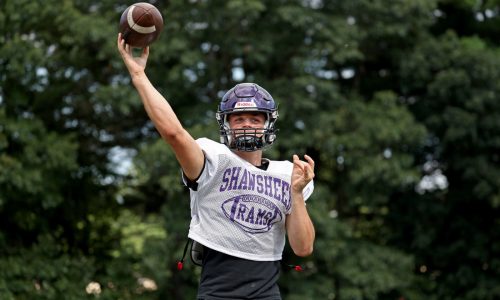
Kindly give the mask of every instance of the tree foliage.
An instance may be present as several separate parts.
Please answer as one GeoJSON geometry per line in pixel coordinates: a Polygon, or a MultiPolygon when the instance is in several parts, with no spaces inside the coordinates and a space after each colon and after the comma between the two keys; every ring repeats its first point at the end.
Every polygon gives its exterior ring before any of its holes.
{"type": "MultiPolygon", "coordinates": [[[[165,95],[189,132],[195,137],[219,138],[214,112],[221,95],[236,83],[247,80],[263,85],[279,103],[278,140],[265,154],[272,159],[291,159],[292,154],[308,153],[316,160],[316,191],[307,204],[318,234],[312,257],[296,258],[287,246],[283,263],[304,265],[302,274],[284,268],[280,282],[283,299],[499,299],[500,113],[499,2],[430,0],[407,1],[296,1],[233,0],[173,1],[152,1],[163,13],[165,26],[159,41],[152,45],[147,72],[154,85],[165,95]]],[[[183,271],[176,271],[176,263],[182,256],[190,218],[188,190],[181,183],[179,167],[171,150],[160,138],[145,113],[115,47],[119,16],[134,1],[51,0],[43,1],[0,1],[0,291],[4,299],[194,299],[200,269],[187,262],[183,271]]]]}

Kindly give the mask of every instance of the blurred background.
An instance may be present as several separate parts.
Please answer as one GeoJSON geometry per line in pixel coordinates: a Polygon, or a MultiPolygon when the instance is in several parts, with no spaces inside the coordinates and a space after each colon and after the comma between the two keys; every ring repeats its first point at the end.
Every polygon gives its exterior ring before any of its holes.
{"type": "MultiPolygon", "coordinates": [[[[304,273],[283,269],[280,284],[284,300],[323,299],[500,299],[500,1],[496,0],[267,0],[174,0],[152,2],[163,14],[165,27],[158,41],[152,45],[147,72],[154,85],[165,95],[192,136],[219,139],[215,113],[220,96],[238,82],[255,82],[266,88],[280,105],[278,141],[264,154],[271,159],[290,159],[293,153],[312,155],[316,162],[316,190],[307,205],[317,231],[314,254],[306,258],[295,257],[287,245],[283,261],[304,266],[304,273]]],[[[1,0],[0,5],[0,299],[195,299],[200,269],[188,261],[182,271],[175,270],[186,241],[190,215],[188,190],[181,184],[180,169],[170,148],[163,142],[148,119],[115,46],[121,13],[135,1],[87,0],[1,0]]]]}

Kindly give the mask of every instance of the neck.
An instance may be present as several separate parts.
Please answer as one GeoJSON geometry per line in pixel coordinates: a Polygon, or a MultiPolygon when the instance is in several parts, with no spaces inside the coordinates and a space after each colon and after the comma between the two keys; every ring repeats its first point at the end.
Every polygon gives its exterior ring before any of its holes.
{"type": "Polygon", "coordinates": [[[256,151],[249,152],[241,151],[235,151],[234,153],[243,159],[255,166],[260,166],[262,162],[262,151],[260,150],[256,151]]]}

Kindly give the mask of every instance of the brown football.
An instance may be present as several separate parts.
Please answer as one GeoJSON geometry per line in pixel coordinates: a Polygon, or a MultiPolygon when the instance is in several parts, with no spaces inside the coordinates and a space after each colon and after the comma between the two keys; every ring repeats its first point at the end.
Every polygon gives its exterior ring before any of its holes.
{"type": "Polygon", "coordinates": [[[157,40],[163,28],[163,19],[161,13],[154,5],[143,2],[139,2],[128,7],[122,14],[120,21],[119,29],[126,43],[133,47],[140,48],[144,48],[148,46],[152,43],[157,40]]]}

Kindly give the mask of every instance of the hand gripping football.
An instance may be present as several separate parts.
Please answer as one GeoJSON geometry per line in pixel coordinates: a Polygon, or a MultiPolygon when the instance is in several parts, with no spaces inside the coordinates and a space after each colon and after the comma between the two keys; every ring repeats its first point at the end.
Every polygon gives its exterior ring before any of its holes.
{"type": "Polygon", "coordinates": [[[139,2],[128,7],[122,14],[120,21],[119,29],[126,43],[133,47],[140,48],[144,48],[148,46],[152,43],[157,40],[163,28],[163,19],[161,14],[157,8],[151,4],[143,2],[139,2]]]}

